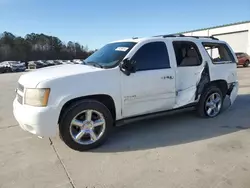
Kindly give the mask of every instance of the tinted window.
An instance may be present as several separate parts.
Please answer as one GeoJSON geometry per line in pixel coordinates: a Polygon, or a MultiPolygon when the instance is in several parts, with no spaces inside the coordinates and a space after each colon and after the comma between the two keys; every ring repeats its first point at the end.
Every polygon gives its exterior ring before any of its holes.
{"type": "Polygon", "coordinates": [[[174,41],[173,44],[174,47],[177,64],[178,67],[194,66],[198,66],[202,64],[202,57],[198,48],[196,44],[192,42],[188,41],[174,41]]]}
{"type": "Polygon", "coordinates": [[[225,63],[231,62],[234,63],[236,62],[233,55],[227,45],[220,43],[202,43],[205,48],[211,59],[214,64],[225,63]]]}
{"type": "Polygon", "coordinates": [[[94,53],[86,59],[85,58],[84,63],[89,64],[94,64],[92,63],[98,64],[105,67],[113,67],[117,65],[128,53],[134,46],[137,43],[133,42],[119,42],[115,43],[111,43],[106,45],[94,53]]]}
{"type": "Polygon", "coordinates": [[[136,69],[137,71],[150,70],[167,68],[171,68],[170,67],[168,52],[166,46],[164,42],[152,42],[142,46],[135,54],[132,59],[136,61],[136,69]]]}

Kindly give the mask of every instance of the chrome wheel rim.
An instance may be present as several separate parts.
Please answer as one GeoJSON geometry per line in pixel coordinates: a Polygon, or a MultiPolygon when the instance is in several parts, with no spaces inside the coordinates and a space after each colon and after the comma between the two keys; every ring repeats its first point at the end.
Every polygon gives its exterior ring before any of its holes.
{"type": "Polygon", "coordinates": [[[70,134],[73,140],[78,143],[82,145],[87,145],[92,144],[96,142],[101,138],[105,131],[106,125],[105,119],[103,115],[100,112],[93,110],[88,109],[81,112],[76,115],[72,120],[70,126],[70,134]]]}
{"type": "Polygon", "coordinates": [[[209,117],[213,117],[219,114],[222,104],[222,100],[220,94],[218,93],[212,93],[208,98],[206,101],[205,109],[207,114],[209,117]]]}

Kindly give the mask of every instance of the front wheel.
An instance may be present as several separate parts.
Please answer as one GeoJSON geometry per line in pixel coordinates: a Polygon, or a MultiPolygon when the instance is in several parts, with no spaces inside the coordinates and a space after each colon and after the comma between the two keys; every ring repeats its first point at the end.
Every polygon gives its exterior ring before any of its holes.
{"type": "Polygon", "coordinates": [[[244,64],[243,67],[248,67],[250,62],[249,61],[248,59],[244,64]]]}
{"type": "Polygon", "coordinates": [[[99,102],[94,100],[85,100],[78,102],[70,107],[67,111],[59,124],[60,135],[62,139],[65,143],[68,146],[72,149],[79,151],[83,151],[92,149],[97,147],[101,145],[106,141],[111,130],[113,126],[113,119],[111,114],[109,110],[106,106],[99,102]]]}
{"type": "Polygon", "coordinates": [[[201,96],[200,100],[197,106],[197,110],[198,114],[202,117],[212,118],[218,116],[221,111],[223,105],[223,101],[224,99],[221,91],[218,87],[214,86],[211,86],[205,90],[201,96]]]}

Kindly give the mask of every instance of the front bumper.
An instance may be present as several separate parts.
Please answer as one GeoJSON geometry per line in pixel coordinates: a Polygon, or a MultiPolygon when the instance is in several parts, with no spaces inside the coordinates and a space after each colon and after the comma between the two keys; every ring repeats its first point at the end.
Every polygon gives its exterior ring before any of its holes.
{"type": "Polygon", "coordinates": [[[34,107],[26,105],[23,105],[18,102],[16,98],[13,103],[13,113],[15,118],[19,124],[22,129],[38,136],[45,137],[52,137],[56,135],[57,131],[57,124],[59,114],[57,113],[56,109],[49,107],[34,107]]]}

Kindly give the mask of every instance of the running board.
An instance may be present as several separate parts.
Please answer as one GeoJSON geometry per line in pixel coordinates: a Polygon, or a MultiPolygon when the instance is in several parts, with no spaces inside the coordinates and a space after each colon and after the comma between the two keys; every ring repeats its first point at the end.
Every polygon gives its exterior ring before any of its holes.
{"type": "Polygon", "coordinates": [[[170,113],[174,113],[178,111],[194,107],[197,104],[195,103],[191,103],[193,104],[185,105],[185,106],[174,109],[152,113],[136,116],[123,119],[119,120],[116,121],[115,126],[120,126],[131,123],[147,119],[152,119],[158,117],[164,116],[166,115],[170,115],[170,113]]]}

